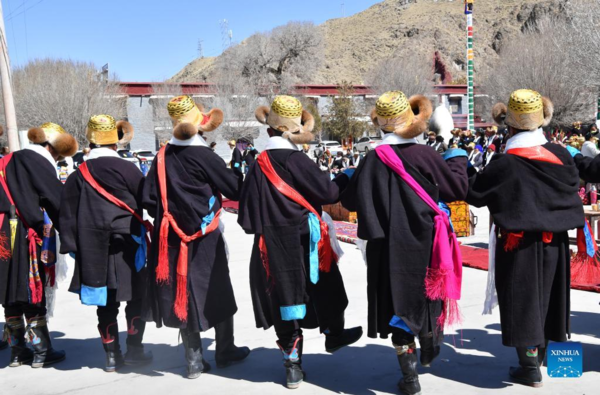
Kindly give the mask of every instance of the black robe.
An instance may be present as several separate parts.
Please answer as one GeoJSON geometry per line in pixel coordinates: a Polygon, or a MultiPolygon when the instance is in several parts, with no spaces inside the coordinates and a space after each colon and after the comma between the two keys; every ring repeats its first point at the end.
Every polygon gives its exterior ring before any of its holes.
{"type": "MultiPolygon", "coordinates": [[[[145,268],[138,272],[135,267],[135,258],[139,245],[131,236],[141,237],[142,233],[141,224],[132,214],[105,199],[86,181],[79,170],[69,176],[62,194],[60,218],[61,232],[61,254],[74,253],[76,265],[69,291],[79,293],[82,285],[95,288],[106,287],[111,290],[116,290],[116,301],[128,301],[142,299],[145,282],[145,268]]],[[[144,178],[140,170],[133,164],[117,157],[100,157],[86,162],[90,173],[100,186],[134,210],[142,216],[142,197],[144,178]]]]}
{"type": "Polygon", "coordinates": [[[546,340],[565,341],[569,332],[570,297],[570,255],[567,231],[584,225],[583,207],[578,194],[579,177],[576,166],[568,151],[559,145],[548,143],[542,146],[555,155],[564,165],[532,160],[508,154],[496,154],[482,172],[472,175],[467,202],[477,207],[487,206],[498,228],[506,232],[525,232],[524,237],[514,251],[505,251],[505,237],[497,238],[496,255],[496,285],[500,310],[503,344],[512,347],[527,347],[543,345],[546,340]],[[553,232],[551,243],[543,243],[542,232],[553,232]]]}
{"type": "MultiPolygon", "coordinates": [[[[255,241],[250,262],[250,279],[251,293],[257,327],[267,329],[273,325],[277,328],[282,321],[280,307],[301,304],[306,304],[307,315],[299,323],[302,328],[314,328],[327,329],[330,322],[340,317],[346,309],[348,302],[342,277],[337,264],[332,264],[330,273],[320,272],[318,284],[312,284],[308,276],[309,270],[309,256],[308,241],[309,237],[308,215],[309,211],[281,194],[268,180],[256,162],[249,170],[241,193],[238,221],[247,234],[255,234],[255,241]],[[258,246],[261,234],[265,238],[270,269],[275,281],[274,286],[267,278],[258,246]]],[[[288,185],[301,194],[318,213],[322,213],[322,205],[338,202],[340,192],[349,181],[346,175],[339,176],[332,182],[328,174],[323,173],[307,155],[300,151],[288,149],[276,149],[263,152],[270,158],[276,172],[288,185]]]]}
{"type": "Polygon", "coordinates": [[[231,165],[230,165],[233,170],[237,173],[242,171],[242,155],[240,151],[237,147],[234,147],[232,152],[231,165]]]}
{"type": "Polygon", "coordinates": [[[585,157],[579,154],[574,157],[574,160],[579,172],[580,178],[587,182],[594,183],[600,183],[600,155],[593,158],[585,157]]]}
{"type": "MultiPolygon", "coordinates": [[[[381,161],[376,153],[369,153],[361,162],[341,200],[343,205],[349,210],[358,212],[358,237],[367,241],[367,256],[368,336],[387,338],[392,330],[389,324],[394,315],[400,317],[415,335],[422,335],[433,332],[435,343],[443,339],[437,328],[436,322],[442,311],[442,301],[430,301],[425,295],[425,276],[431,260],[434,233],[433,228],[435,212],[390,168],[381,161]]],[[[467,156],[452,158],[445,162],[439,154],[426,145],[412,144],[391,145],[402,161],[407,171],[435,201],[451,202],[464,199],[467,191],[467,156]]]]}
{"type": "MultiPolygon", "coordinates": [[[[188,268],[188,318],[187,323],[180,321],[174,312],[174,304],[176,297],[176,269],[179,253],[180,239],[171,227],[168,238],[169,254],[169,282],[165,284],[156,284],[156,268],[158,261],[158,242],[154,242],[148,261],[148,284],[144,307],[143,318],[147,321],[155,321],[159,327],[163,324],[169,327],[182,328],[190,326],[194,332],[205,331],[234,315],[237,309],[230,277],[224,239],[219,228],[212,232],[188,244],[189,263],[188,268]]],[[[180,228],[188,235],[192,235],[200,229],[202,219],[210,213],[215,213],[222,207],[217,195],[221,194],[237,202],[243,179],[227,169],[224,161],[208,147],[198,146],[182,146],[168,145],[165,152],[168,203],[170,211],[180,228]],[[209,209],[209,201],[214,197],[214,205],[209,209]]],[[[158,161],[154,160],[146,180],[143,195],[144,207],[155,220],[153,240],[159,241],[160,225],[163,215],[157,172],[158,161]]]]}
{"type": "MultiPolygon", "coordinates": [[[[6,177],[9,190],[15,202],[16,207],[27,224],[42,238],[45,217],[39,207],[44,208],[57,229],[59,228],[58,219],[60,203],[60,197],[63,185],[57,177],[56,169],[46,158],[31,150],[24,149],[13,154],[11,160],[6,168],[6,177]]],[[[13,254],[10,260],[0,261],[0,304],[29,303],[28,287],[29,261],[29,243],[27,237],[27,229],[19,219],[15,240],[13,254]]],[[[10,239],[9,211],[10,204],[3,190],[0,192],[3,197],[0,201],[0,211],[5,212],[5,219],[2,224],[1,232],[10,239]]],[[[42,262],[38,260],[41,279],[45,285],[45,275],[42,262]]],[[[41,250],[39,246],[36,256],[40,257],[41,250]]]]}

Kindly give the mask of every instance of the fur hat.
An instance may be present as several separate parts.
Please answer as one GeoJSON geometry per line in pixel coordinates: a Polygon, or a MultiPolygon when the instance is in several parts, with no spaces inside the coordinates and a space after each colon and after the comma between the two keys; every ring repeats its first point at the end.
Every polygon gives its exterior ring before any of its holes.
{"type": "Polygon", "coordinates": [[[180,140],[187,140],[192,138],[199,132],[209,132],[213,131],[219,127],[223,121],[224,117],[222,110],[214,108],[207,113],[203,113],[204,109],[201,105],[196,104],[190,96],[177,96],[169,101],[167,108],[174,127],[173,132],[174,137],[180,140]]]}
{"type": "Polygon", "coordinates": [[[542,97],[540,93],[527,89],[520,89],[512,93],[507,107],[504,103],[498,103],[493,106],[492,111],[492,117],[499,126],[505,124],[520,130],[531,131],[549,125],[552,119],[554,109],[552,103],[548,98],[542,97]]]}
{"type": "Polygon", "coordinates": [[[33,128],[28,130],[28,138],[32,144],[42,144],[47,143],[54,148],[60,158],[73,156],[78,151],[78,144],[75,138],[66,132],[60,125],[53,123],[46,123],[37,128],[33,128]]]}
{"type": "Polygon", "coordinates": [[[118,146],[123,147],[127,145],[134,138],[134,127],[128,122],[123,120],[116,122],[114,118],[109,115],[104,114],[100,115],[94,115],[90,117],[86,130],[86,136],[89,142],[100,146],[117,144],[118,146]]]}
{"type": "Polygon", "coordinates": [[[404,138],[413,138],[419,136],[428,130],[428,123],[433,111],[431,101],[423,95],[417,95],[413,96],[409,99],[400,91],[391,91],[383,94],[376,102],[376,106],[371,112],[371,118],[374,125],[387,133],[392,132],[404,138]]]}
{"type": "Polygon", "coordinates": [[[290,96],[277,96],[272,103],[271,107],[263,106],[258,107],[255,112],[256,119],[261,123],[268,125],[273,129],[282,133],[282,136],[295,144],[304,144],[313,140],[314,118],[310,113],[303,109],[302,105],[298,99],[290,96]]]}

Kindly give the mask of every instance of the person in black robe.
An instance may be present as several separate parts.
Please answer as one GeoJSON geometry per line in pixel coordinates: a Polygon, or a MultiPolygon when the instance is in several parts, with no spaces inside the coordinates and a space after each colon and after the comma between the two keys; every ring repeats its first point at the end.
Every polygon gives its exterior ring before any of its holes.
{"type": "Polygon", "coordinates": [[[537,388],[543,384],[539,365],[543,362],[548,341],[565,342],[569,333],[570,307],[570,258],[568,230],[584,226],[583,208],[578,193],[579,178],[575,164],[568,151],[559,145],[547,142],[541,127],[547,125],[552,117],[552,103],[533,90],[517,90],[511,95],[508,107],[500,102],[493,109],[493,116],[498,124],[506,123],[510,135],[505,154],[496,154],[482,172],[471,175],[467,202],[477,207],[488,206],[495,225],[495,283],[499,301],[503,345],[516,348],[520,367],[509,369],[512,381],[537,388]]]}
{"type": "Polygon", "coordinates": [[[146,245],[142,242],[146,232],[144,225],[127,209],[110,201],[84,177],[88,175],[107,193],[120,201],[142,218],[142,192],[144,176],[133,163],[125,161],[117,152],[117,147],[127,145],[133,137],[133,126],[125,121],[116,122],[110,115],[97,115],[90,118],[86,132],[91,151],[86,162],[79,166],[78,170],[68,178],[62,193],[60,217],[61,233],[61,253],[75,255],[75,269],[69,291],[79,294],[82,304],[97,306],[98,328],[106,355],[105,372],[113,372],[125,365],[140,365],[152,361],[152,354],[144,351],[142,341],[145,329],[145,321],[141,320],[142,298],[144,294],[146,245]],[[124,357],[121,352],[117,319],[121,302],[128,302],[125,311],[127,323],[127,351],[124,357]]]}
{"type": "Polygon", "coordinates": [[[215,130],[223,121],[223,112],[217,108],[204,115],[189,96],[179,96],[169,101],[168,110],[174,124],[173,137],[167,146],[161,149],[153,163],[144,185],[143,200],[144,207],[155,220],[152,247],[148,262],[148,284],[143,313],[144,320],[179,329],[184,344],[187,363],[187,377],[193,379],[210,369],[210,365],[203,359],[200,333],[215,327],[216,353],[215,358],[218,367],[222,368],[246,358],[251,351],[246,347],[235,347],[233,317],[237,309],[229,272],[225,240],[219,226],[219,217],[221,210],[221,194],[233,201],[237,201],[243,180],[242,175],[227,168],[222,159],[210,149],[198,132],[209,132],[215,130]],[[165,198],[160,186],[162,165],[165,170],[167,211],[163,202],[165,198]]]}
{"type": "MultiPolygon", "coordinates": [[[[289,389],[297,388],[305,378],[302,368],[303,329],[319,328],[325,335],[325,348],[327,352],[333,352],[358,340],[362,335],[362,328],[345,329],[344,312],[348,303],[343,280],[336,261],[331,256],[320,259],[319,254],[324,251],[332,252],[326,247],[316,250],[314,237],[321,222],[322,205],[335,203],[348,180],[347,175],[341,175],[332,182],[328,173],[323,173],[307,155],[297,149],[296,144],[307,143],[313,139],[311,132],[314,125],[313,117],[304,110],[297,99],[287,96],[278,96],[271,107],[259,107],[256,112],[257,121],[269,125],[268,131],[270,139],[265,149],[247,175],[241,195],[238,222],[246,233],[256,235],[250,262],[250,283],[256,326],[265,330],[274,325],[278,339],[277,343],[283,354],[286,371],[286,384],[289,389]],[[267,173],[274,177],[278,177],[295,193],[305,200],[304,205],[292,200],[281,192],[269,179],[263,168],[265,159],[272,164],[274,173],[267,173]],[[327,269],[319,270],[318,264],[326,265],[327,269]]],[[[323,244],[332,245],[328,234],[320,233],[323,244]]]]}
{"type": "Polygon", "coordinates": [[[244,164],[245,162],[246,172],[247,172],[256,159],[256,157],[259,153],[254,146],[250,143],[246,148],[244,152],[243,159],[244,164]]]}
{"type": "Polygon", "coordinates": [[[9,366],[13,367],[32,362],[32,367],[37,368],[65,360],[65,351],[53,350],[46,318],[46,288],[53,287],[56,251],[50,244],[54,231],[52,225],[58,230],[60,198],[63,185],[59,180],[56,163],[63,158],[75,154],[78,146],[76,140],[57,124],[47,123],[38,128],[29,129],[28,136],[31,143],[24,149],[2,158],[1,173],[3,180],[1,212],[3,219],[1,224],[0,295],[0,302],[3,306],[6,320],[5,334],[11,346],[11,354],[9,366]],[[27,332],[34,353],[26,346],[25,336],[27,332]],[[12,226],[16,221],[16,232],[12,232],[12,226]],[[8,241],[8,256],[6,253],[6,241],[8,241]],[[28,321],[26,326],[23,317],[28,321]],[[13,242],[12,253],[10,246],[13,242]]]}
{"type": "Polygon", "coordinates": [[[231,150],[231,155],[230,168],[237,174],[241,174],[242,172],[242,155],[240,151],[237,147],[236,141],[234,140],[230,140],[228,144],[231,150]]]}
{"type": "MultiPolygon", "coordinates": [[[[389,167],[374,152],[365,157],[352,177],[350,184],[341,196],[341,202],[348,210],[358,212],[358,237],[366,242],[368,317],[368,336],[372,338],[387,338],[391,334],[403,376],[398,385],[402,393],[415,394],[421,391],[418,379],[415,335],[419,338],[421,349],[420,361],[423,366],[428,366],[439,353],[444,331],[437,324],[443,310],[442,300],[430,300],[425,293],[425,277],[431,265],[434,227],[434,211],[389,167]]],[[[423,96],[412,96],[409,101],[401,91],[385,93],[379,100],[371,116],[375,125],[383,131],[384,137],[381,145],[389,145],[402,162],[406,170],[435,201],[451,202],[464,199],[467,191],[467,153],[457,148],[446,151],[445,158],[426,145],[417,144],[416,138],[426,130],[432,111],[431,101],[423,96]]]]}

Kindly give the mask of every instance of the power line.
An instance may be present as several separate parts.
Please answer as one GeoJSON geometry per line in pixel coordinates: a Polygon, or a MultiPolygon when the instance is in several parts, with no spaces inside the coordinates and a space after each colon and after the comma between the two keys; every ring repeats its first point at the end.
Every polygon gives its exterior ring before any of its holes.
{"type": "Polygon", "coordinates": [[[33,8],[40,4],[40,3],[44,1],[45,0],[39,0],[38,2],[32,5],[24,10],[20,12],[15,15],[13,15],[6,19],[9,21],[15,17],[16,17],[33,8]]]}
{"type": "Polygon", "coordinates": [[[31,0],[23,0],[23,2],[14,10],[10,10],[10,4],[9,7],[9,14],[5,17],[7,18],[11,17],[13,14],[13,13],[17,11],[30,1],[31,0]]]}
{"type": "MultiPolygon", "coordinates": [[[[17,63],[19,63],[18,46],[17,48],[16,41],[16,37],[14,29],[14,23],[12,22],[10,22],[10,26],[12,33],[13,38],[12,36],[13,45],[15,52],[16,57],[17,59],[17,63]]],[[[9,1],[7,1],[8,6],[9,10],[9,14],[11,11],[11,2],[9,1]]]]}

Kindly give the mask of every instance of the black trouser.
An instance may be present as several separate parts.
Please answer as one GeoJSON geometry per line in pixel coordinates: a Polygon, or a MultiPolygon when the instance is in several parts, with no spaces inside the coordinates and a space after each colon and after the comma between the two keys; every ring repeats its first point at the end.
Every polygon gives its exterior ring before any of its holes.
{"type": "MultiPolygon", "coordinates": [[[[278,320],[274,322],[275,329],[280,345],[286,350],[291,349],[298,338],[302,336],[302,330],[299,320],[285,321],[278,320]]],[[[344,312],[338,318],[330,320],[328,328],[323,332],[327,335],[340,336],[344,329],[344,312]]]]}
{"type": "MultiPolygon", "coordinates": [[[[134,346],[141,346],[146,323],[141,319],[142,303],[142,299],[126,302],[125,312],[127,323],[128,334],[126,344],[134,346]]],[[[116,325],[117,321],[117,317],[119,312],[120,302],[116,301],[116,291],[110,289],[108,293],[106,306],[98,306],[97,313],[99,323],[98,327],[102,335],[112,332],[109,328],[116,325]]]]}
{"type": "Polygon", "coordinates": [[[30,319],[36,317],[42,317],[46,316],[47,311],[46,307],[45,300],[39,305],[35,305],[27,303],[15,303],[3,305],[6,318],[13,317],[21,317],[24,315],[26,319],[30,319]]]}
{"type": "Polygon", "coordinates": [[[392,343],[397,346],[405,346],[414,343],[415,339],[414,335],[402,329],[395,327],[391,327],[392,337],[392,343]]]}

